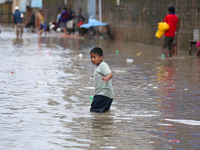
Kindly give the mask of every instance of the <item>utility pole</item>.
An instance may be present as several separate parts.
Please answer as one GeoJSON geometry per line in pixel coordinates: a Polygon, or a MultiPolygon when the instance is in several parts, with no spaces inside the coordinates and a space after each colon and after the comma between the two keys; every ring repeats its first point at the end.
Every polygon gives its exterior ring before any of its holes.
{"type": "MultiPolygon", "coordinates": [[[[102,11],[101,0],[99,0],[99,21],[102,22],[102,11]]],[[[100,33],[102,29],[101,25],[99,29],[100,31],[100,33]]]]}

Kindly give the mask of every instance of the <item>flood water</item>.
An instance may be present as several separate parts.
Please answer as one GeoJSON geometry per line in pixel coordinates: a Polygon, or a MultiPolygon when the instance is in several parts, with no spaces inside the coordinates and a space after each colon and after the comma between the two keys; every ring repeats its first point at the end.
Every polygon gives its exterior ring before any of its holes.
{"type": "Polygon", "coordinates": [[[183,51],[179,51],[178,56],[168,60],[161,58],[162,52],[161,47],[156,47],[121,41],[113,41],[98,39],[91,40],[87,39],[67,39],[59,38],[57,34],[49,34],[45,37],[39,38],[37,33],[24,33],[22,40],[16,38],[16,34],[8,29],[0,34],[0,126],[0,150],[19,150],[23,149],[42,150],[85,150],[83,149],[95,150],[99,149],[106,150],[116,149],[121,150],[158,150],[162,149],[171,150],[200,150],[200,58],[188,55],[188,52],[183,51]],[[95,67],[90,61],[89,51],[95,46],[100,46],[104,51],[104,61],[108,63],[113,73],[113,85],[115,97],[110,111],[100,114],[89,112],[90,106],[89,95],[94,95],[94,81],[92,77],[95,67]],[[127,63],[126,59],[133,59],[133,63],[127,63]],[[115,54],[117,49],[120,54],[115,54]],[[78,56],[82,53],[82,57],[78,56]]]}

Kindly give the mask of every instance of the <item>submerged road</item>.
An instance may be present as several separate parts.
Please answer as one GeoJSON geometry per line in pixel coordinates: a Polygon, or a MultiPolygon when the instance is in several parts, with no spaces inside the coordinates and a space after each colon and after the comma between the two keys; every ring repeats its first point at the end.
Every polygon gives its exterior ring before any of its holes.
{"type": "Polygon", "coordinates": [[[0,134],[0,149],[19,150],[25,149],[42,150],[51,150],[49,149],[64,150],[100,149],[107,150],[113,149],[126,150],[151,150],[158,149],[189,150],[191,149],[196,150],[200,149],[200,58],[189,56],[187,51],[179,51],[178,57],[167,60],[161,57],[162,53],[162,48],[133,43],[120,41],[77,39],[71,39],[59,38],[57,34],[48,34],[39,38],[37,33],[24,33],[23,39],[15,39],[15,33],[8,29],[0,34],[0,134]],[[92,77],[95,67],[90,61],[89,51],[95,46],[100,46],[104,51],[104,59],[109,65],[113,73],[113,85],[115,97],[110,111],[102,114],[90,113],[90,106],[89,95],[94,95],[94,82],[92,77]],[[115,53],[119,50],[119,54],[115,53]]]}

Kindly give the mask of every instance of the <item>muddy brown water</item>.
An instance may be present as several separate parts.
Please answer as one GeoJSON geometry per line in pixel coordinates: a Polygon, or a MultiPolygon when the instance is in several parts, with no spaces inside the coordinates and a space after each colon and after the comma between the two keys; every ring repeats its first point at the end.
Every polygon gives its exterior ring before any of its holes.
{"type": "Polygon", "coordinates": [[[191,149],[195,150],[200,149],[200,81],[200,58],[188,55],[188,52],[183,51],[179,51],[178,57],[167,60],[161,57],[162,53],[161,48],[134,43],[120,41],[77,39],[67,39],[59,38],[57,33],[48,34],[39,38],[37,34],[31,33],[24,33],[22,40],[15,38],[15,33],[8,30],[2,31],[0,38],[0,135],[0,149],[19,150],[23,149],[44,150],[54,149],[59,150],[65,149],[74,150],[90,149],[93,150],[99,149],[106,150],[116,149],[123,150],[144,150],[165,149],[182,150],[191,149]],[[92,77],[95,67],[90,61],[89,51],[95,46],[103,47],[104,53],[104,60],[109,64],[113,74],[113,84],[115,97],[110,111],[102,114],[92,113],[89,111],[90,107],[89,96],[94,94],[94,82],[92,77]],[[133,59],[133,63],[127,63],[126,59],[133,59]],[[114,53],[118,50],[119,54],[114,53]],[[78,56],[82,53],[82,57],[78,56]]]}

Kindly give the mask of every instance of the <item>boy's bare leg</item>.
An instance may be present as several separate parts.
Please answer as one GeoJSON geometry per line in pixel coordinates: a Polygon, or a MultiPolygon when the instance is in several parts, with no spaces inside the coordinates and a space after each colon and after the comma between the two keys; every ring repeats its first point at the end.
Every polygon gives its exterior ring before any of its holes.
{"type": "Polygon", "coordinates": [[[174,55],[174,46],[172,46],[172,55],[174,55]]]}
{"type": "Polygon", "coordinates": [[[173,57],[172,56],[173,51],[171,50],[169,50],[169,57],[173,57]]]}
{"type": "Polygon", "coordinates": [[[19,38],[19,31],[17,31],[17,38],[19,38]]]}
{"type": "Polygon", "coordinates": [[[22,38],[23,31],[23,27],[21,30],[20,37],[22,38]]]}
{"type": "Polygon", "coordinates": [[[168,58],[168,51],[165,49],[163,49],[163,51],[165,55],[166,58],[168,58]]]}
{"type": "Polygon", "coordinates": [[[67,29],[65,27],[63,30],[65,35],[67,35],[67,29]]]}
{"type": "Polygon", "coordinates": [[[177,55],[177,45],[174,45],[174,53],[176,57],[177,55]]]}
{"type": "Polygon", "coordinates": [[[44,30],[44,28],[39,31],[39,36],[41,36],[41,35],[44,30]]]}

